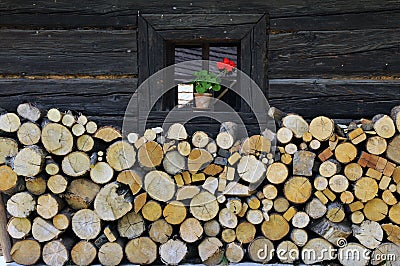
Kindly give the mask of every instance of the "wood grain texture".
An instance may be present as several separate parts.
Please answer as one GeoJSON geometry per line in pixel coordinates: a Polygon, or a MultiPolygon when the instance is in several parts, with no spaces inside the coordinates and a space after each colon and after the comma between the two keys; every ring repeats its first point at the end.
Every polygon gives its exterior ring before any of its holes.
{"type": "Polygon", "coordinates": [[[328,115],[335,118],[356,118],[365,117],[370,118],[377,113],[388,113],[391,108],[399,104],[400,98],[400,81],[345,80],[313,79],[275,79],[270,81],[270,89],[269,104],[288,112],[292,112],[301,114],[305,117],[309,118],[321,115],[328,115]]]}
{"type": "Polygon", "coordinates": [[[292,33],[274,34],[269,36],[269,78],[276,78],[333,77],[358,76],[394,75],[400,73],[400,53],[397,40],[400,38],[400,32],[396,29],[389,29],[387,30],[316,31],[308,31],[292,33]]]}
{"type": "Polygon", "coordinates": [[[0,56],[2,63],[0,66],[0,73],[5,74],[20,74],[33,75],[56,74],[137,74],[137,50],[136,31],[130,30],[113,30],[109,31],[95,30],[14,30],[4,29],[0,31],[0,56]]]}

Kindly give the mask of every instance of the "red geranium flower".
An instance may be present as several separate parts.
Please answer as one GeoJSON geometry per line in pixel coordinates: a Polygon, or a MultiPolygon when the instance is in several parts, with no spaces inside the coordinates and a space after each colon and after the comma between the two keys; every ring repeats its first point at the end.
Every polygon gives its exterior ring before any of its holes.
{"type": "Polygon", "coordinates": [[[236,66],[235,62],[232,61],[227,58],[224,58],[223,61],[219,62],[217,62],[217,68],[221,71],[226,70],[228,72],[232,72],[236,66]]]}

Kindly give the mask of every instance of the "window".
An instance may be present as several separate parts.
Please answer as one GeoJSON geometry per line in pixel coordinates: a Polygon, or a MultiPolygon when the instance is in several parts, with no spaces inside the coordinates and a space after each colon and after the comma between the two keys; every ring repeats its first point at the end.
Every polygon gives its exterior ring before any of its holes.
{"type": "MultiPolygon", "coordinates": [[[[226,57],[236,62],[239,68],[253,79],[263,91],[267,95],[267,47],[267,16],[263,14],[197,14],[183,15],[178,14],[164,15],[155,15],[150,14],[138,16],[138,52],[139,74],[139,84],[159,70],[169,65],[189,60],[203,59],[207,60],[218,61],[226,57]]],[[[151,109],[158,113],[157,117],[162,118],[162,112],[167,112],[178,103],[178,90],[174,89],[164,95],[162,100],[151,109]]],[[[230,105],[237,111],[243,113],[250,113],[249,107],[233,92],[228,90],[221,99],[230,105]]],[[[181,75],[192,74],[191,70],[181,71],[181,75]]],[[[184,88],[181,93],[188,93],[188,88],[184,88]]],[[[155,89],[149,93],[159,94],[155,89]]],[[[244,91],[248,96],[252,91],[244,91]]]]}

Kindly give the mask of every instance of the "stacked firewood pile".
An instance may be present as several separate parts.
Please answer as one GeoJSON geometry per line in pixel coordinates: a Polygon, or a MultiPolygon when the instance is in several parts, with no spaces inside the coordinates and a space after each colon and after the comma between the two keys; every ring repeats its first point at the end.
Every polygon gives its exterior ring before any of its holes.
{"type": "Polygon", "coordinates": [[[364,119],[345,125],[337,125],[328,117],[317,117],[308,122],[297,114],[286,114],[274,108],[269,109],[269,115],[274,118],[278,126],[276,134],[268,131],[243,139],[236,139],[237,125],[231,122],[223,123],[215,141],[206,132],[198,131],[189,137],[183,125],[174,123],[166,133],[160,128],[149,129],[141,136],[132,132],[123,137],[120,131],[112,127],[99,127],[84,115],[52,109],[43,114],[38,108],[26,103],[19,105],[16,113],[4,112],[0,115],[0,190],[4,195],[8,217],[7,231],[14,241],[11,251],[12,259],[17,263],[31,265],[42,261],[49,265],[63,265],[67,263],[115,265],[125,262],[137,264],[178,264],[186,262],[195,262],[213,265],[226,262],[235,263],[244,261],[293,263],[302,262],[309,264],[333,260],[345,265],[377,265],[394,259],[393,266],[400,258],[400,165],[400,107],[393,108],[391,115],[377,115],[372,120],[364,119]],[[359,252],[360,256],[344,256],[345,251],[359,252]],[[303,256],[306,250],[315,252],[314,256],[303,256]],[[326,250],[336,250],[337,256],[326,250]]]}

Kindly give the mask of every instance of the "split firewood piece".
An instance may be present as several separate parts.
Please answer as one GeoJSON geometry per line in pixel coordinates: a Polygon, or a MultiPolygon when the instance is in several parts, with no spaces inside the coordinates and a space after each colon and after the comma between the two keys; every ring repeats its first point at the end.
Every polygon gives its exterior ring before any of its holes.
{"type": "Polygon", "coordinates": [[[116,181],[123,184],[128,185],[131,191],[132,195],[136,195],[140,190],[142,188],[143,182],[143,174],[141,171],[137,170],[124,170],[118,174],[117,179],[116,181]]]}
{"type": "MultiPolygon", "coordinates": [[[[241,212],[241,210],[243,206],[241,200],[238,198],[228,198],[226,204],[226,208],[234,214],[236,215],[241,212]]],[[[260,205],[260,203],[258,199],[256,198],[251,198],[253,199],[249,201],[252,202],[254,202],[256,199],[258,202],[258,208],[260,205]]],[[[254,205],[257,205],[256,201],[254,205]]]]}
{"type": "Polygon", "coordinates": [[[188,135],[184,126],[184,125],[177,123],[175,123],[169,127],[167,134],[167,138],[173,140],[184,140],[188,138],[188,135]]]}
{"type": "Polygon", "coordinates": [[[307,151],[299,151],[294,154],[293,161],[293,175],[310,176],[312,176],[312,171],[314,164],[315,157],[316,157],[315,153],[307,151]]]}
{"type": "Polygon", "coordinates": [[[82,176],[87,172],[90,170],[90,165],[91,165],[89,156],[86,153],[77,151],[71,153],[64,157],[61,165],[62,169],[65,174],[73,177],[77,177],[82,176]]]}
{"type": "Polygon", "coordinates": [[[139,148],[138,155],[138,161],[141,167],[145,169],[153,169],[161,164],[164,155],[163,152],[162,147],[156,142],[152,141],[148,141],[139,148]]]}
{"type": "Polygon", "coordinates": [[[334,202],[328,205],[328,209],[326,215],[327,219],[332,222],[338,223],[344,220],[345,218],[345,212],[342,204],[338,202],[334,202]]]}
{"type": "Polygon", "coordinates": [[[330,253],[331,255],[334,249],[333,245],[326,240],[322,238],[314,238],[310,240],[304,245],[303,250],[313,250],[313,254],[315,254],[315,256],[306,256],[303,258],[303,262],[308,265],[314,264],[320,262],[332,259],[330,253]]]}
{"type": "Polygon", "coordinates": [[[37,146],[30,146],[20,150],[16,156],[14,160],[13,169],[17,175],[29,177],[38,175],[42,169],[44,162],[44,152],[37,146]]]}
{"type": "Polygon", "coordinates": [[[155,242],[160,243],[164,243],[168,241],[168,240],[172,235],[173,231],[173,227],[163,219],[159,219],[150,225],[149,234],[150,238],[155,242]]]}
{"type": "Polygon", "coordinates": [[[136,160],[136,153],[132,145],[125,141],[118,141],[114,143],[107,149],[106,158],[108,163],[114,170],[119,171],[120,171],[131,168],[134,164],[136,160]]]}
{"type": "Polygon", "coordinates": [[[354,224],[360,224],[364,221],[365,217],[362,211],[356,211],[351,214],[351,222],[354,224]]]}
{"type": "Polygon", "coordinates": [[[52,220],[54,226],[58,229],[62,231],[67,229],[70,226],[72,217],[72,211],[68,209],[67,209],[54,216],[52,220]]]}
{"type": "Polygon", "coordinates": [[[180,201],[184,200],[191,199],[195,196],[200,193],[200,188],[197,186],[184,186],[180,188],[179,188],[176,193],[176,200],[180,201]]]}
{"type": "MultiPolygon", "coordinates": [[[[204,230],[201,224],[197,219],[193,218],[187,218],[180,226],[180,228],[179,232],[180,236],[185,242],[189,243],[193,243],[200,239],[202,237],[204,230]]],[[[171,235],[172,233],[172,226],[171,228],[171,235]]]]}
{"type": "Polygon", "coordinates": [[[72,229],[74,232],[80,239],[85,240],[95,239],[100,233],[101,231],[101,222],[99,216],[93,211],[89,209],[82,209],[75,213],[72,219],[72,229]]]}
{"type": "Polygon", "coordinates": [[[391,223],[387,224],[382,224],[381,226],[382,228],[385,232],[387,236],[387,240],[392,242],[397,245],[400,245],[400,237],[399,239],[400,231],[400,227],[391,223]]]}
{"type": "Polygon", "coordinates": [[[251,154],[255,155],[257,153],[266,153],[270,152],[271,146],[271,141],[265,137],[261,135],[253,135],[245,140],[242,145],[241,149],[241,153],[246,155],[251,154]]]}
{"type": "Polygon", "coordinates": [[[369,249],[374,249],[376,248],[380,245],[383,238],[383,231],[379,223],[378,223],[374,221],[367,220],[363,222],[362,222],[360,226],[354,225],[352,226],[353,234],[360,242],[363,245],[369,249]]]}
{"type": "Polygon", "coordinates": [[[59,164],[54,161],[51,157],[52,156],[46,156],[45,165],[46,163],[45,169],[46,173],[50,175],[50,176],[57,175],[59,173],[60,169],[59,164]]]}
{"type": "Polygon", "coordinates": [[[68,262],[70,258],[69,254],[71,249],[73,245],[73,239],[69,238],[64,238],[61,240],[54,240],[45,244],[43,247],[42,256],[43,260],[46,265],[63,265],[68,262]]]}
{"type": "Polygon", "coordinates": [[[46,219],[50,219],[54,217],[64,206],[64,202],[58,197],[52,194],[48,193],[40,196],[37,201],[36,211],[42,218],[46,219]]]}
{"type": "Polygon", "coordinates": [[[35,124],[31,122],[26,122],[20,126],[17,132],[17,136],[20,143],[26,146],[33,145],[37,144],[39,142],[41,135],[41,130],[38,125],[35,124]]]}
{"type": "Polygon", "coordinates": [[[90,170],[90,176],[92,180],[93,181],[98,184],[105,184],[111,181],[114,175],[114,171],[113,169],[108,163],[104,162],[97,162],[90,170]]]}
{"type": "Polygon", "coordinates": [[[352,192],[348,191],[343,191],[340,195],[340,201],[345,204],[349,204],[353,202],[354,200],[354,196],[352,192]]]}
{"type": "Polygon", "coordinates": [[[296,138],[302,138],[302,137],[305,133],[309,131],[309,126],[308,124],[301,116],[293,114],[288,114],[290,115],[285,116],[282,121],[284,126],[289,129],[292,130],[296,138]]]}
{"type": "Polygon", "coordinates": [[[0,115],[0,131],[8,132],[9,133],[16,132],[19,128],[21,124],[19,117],[14,113],[7,113],[0,115]]]}
{"type": "Polygon", "coordinates": [[[72,262],[76,264],[77,265],[91,265],[97,256],[97,250],[95,246],[90,242],[82,240],[76,244],[75,245],[72,249],[71,252],[71,256],[72,262]]]}
{"type": "Polygon", "coordinates": [[[146,129],[143,135],[148,141],[152,141],[156,140],[156,138],[157,136],[155,131],[151,129],[147,129],[147,131],[146,129]]]}
{"type": "Polygon", "coordinates": [[[7,231],[12,238],[15,239],[22,239],[26,237],[30,233],[32,225],[31,226],[31,221],[27,218],[22,218],[12,217],[9,221],[7,225],[7,231]]]}
{"type": "Polygon", "coordinates": [[[143,206],[142,210],[142,214],[145,219],[152,222],[158,220],[162,215],[162,208],[160,204],[158,202],[154,201],[149,201],[143,206]]]}
{"type": "Polygon", "coordinates": [[[124,255],[123,249],[121,244],[117,242],[109,242],[104,244],[99,248],[98,255],[99,262],[103,265],[108,265],[112,266],[115,265],[119,265],[123,259],[124,255]]]}
{"type": "Polygon", "coordinates": [[[221,231],[221,227],[218,221],[216,220],[210,220],[204,223],[204,231],[205,235],[212,237],[213,237],[217,236],[220,232],[221,231]]]}
{"type": "Polygon", "coordinates": [[[38,217],[34,219],[32,226],[32,235],[37,241],[41,242],[45,242],[58,238],[58,236],[63,232],[56,228],[49,222],[45,220],[40,217],[38,217]]]}
{"type": "Polygon", "coordinates": [[[39,109],[31,104],[32,103],[24,103],[19,105],[18,104],[17,111],[18,115],[25,119],[26,119],[32,122],[36,122],[41,117],[41,113],[39,109]]]}
{"type": "Polygon", "coordinates": [[[42,176],[37,176],[35,177],[26,177],[25,180],[25,184],[27,191],[34,195],[38,196],[44,194],[47,188],[46,181],[42,176]]]}
{"type": "Polygon", "coordinates": [[[361,128],[357,128],[349,133],[348,136],[351,141],[354,145],[356,145],[366,140],[367,137],[366,134],[362,128],[360,127],[361,128]]]}
{"type": "Polygon", "coordinates": [[[251,191],[249,186],[246,186],[242,184],[235,182],[230,182],[228,184],[223,192],[223,195],[230,196],[249,196],[251,191]]]}
{"type": "Polygon", "coordinates": [[[6,138],[0,137],[0,164],[4,164],[5,163],[7,158],[10,157],[15,157],[18,153],[18,144],[15,140],[10,138],[6,138]]]}
{"type": "Polygon", "coordinates": [[[226,246],[225,255],[225,256],[229,262],[234,263],[238,263],[243,260],[245,252],[243,248],[239,244],[235,243],[230,243],[226,246]]]}
{"type": "Polygon", "coordinates": [[[219,205],[214,195],[208,192],[202,192],[193,197],[190,203],[190,211],[193,216],[197,219],[203,221],[208,221],[216,217],[218,213],[219,209],[219,205]]]}
{"type": "Polygon", "coordinates": [[[364,212],[366,218],[372,221],[380,221],[384,219],[387,216],[388,212],[388,207],[387,205],[382,199],[378,198],[372,198],[374,199],[370,200],[365,204],[363,212],[364,212]]]}
{"type": "Polygon", "coordinates": [[[224,169],[222,166],[214,164],[211,164],[207,166],[203,171],[206,175],[212,176],[216,176],[221,173],[224,169]]]}
{"type": "Polygon", "coordinates": [[[314,136],[313,137],[320,141],[325,141],[329,139],[333,134],[334,130],[334,124],[333,120],[327,117],[323,116],[321,116],[314,118],[311,122],[309,128],[310,133],[314,136]]]}
{"type": "Polygon", "coordinates": [[[333,175],[329,180],[329,186],[333,192],[338,193],[345,192],[349,185],[348,179],[345,176],[341,175],[333,175]]]}
{"type": "Polygon", "coordinates": [[[100,186],[93,182],[89,180],[85,179],[74,179],[69,185],[64,196],[67,203],[71,208],[76,210],[89,208],[90,205],[93,201],[100,190],[100,186]]]}
{"type": "Polygon", "coordinates": [[[305,203],[310,197],[311,195],[312,190],[312,186],[310,182],[307,178],[299,176],[295,176],[287,181],[284,186],[284,194],[287,199],[291,202],[297,204],[305,203]]]}
{"type": "Polygon", "coordinates": [[[209,141],[209,138],[207,134],[203,131],[198,131],[194,133],[192,137],[192,143],[194,147],[198,148],[202,148],[206,147],[209,141]]]}
{"type": "Polygon", "coordinates": [[[99,128],[94,134],[93,137],[99,139],[103,140],[103,141],[108,143],[113,141],[119,138],[122,138],[121,132],[118,130],[114,128],[109,126],[99,128]]]}
{"type": "Polygon", "coordinates": [[[299,258],[299,250],[295,243],[287,240],[286,241],[282,241],[277,247],[277,252],[279,260],[283,263],[293,263],[293,262],[298,260],[299,258]]]}
{"type": "Polygon", "coordinates": [[[129,212],[133,207],[131,202],[125,196],[127,192],[123,193],[119,192],[120,185],[115,182],[106,185],[99,191],[95,199],[94,204],[94,209],[97,214],[101,220],[108,221],[114,221],[119,219],[129,212]]]}
{"type": "Polygon", "coordinates": [[[16,174],[12,169],[12,168],[6,165],[1,165],[0,168],[0,192],[10,195],[16,194],[17,193],[25,189],[24,179],[16,174]]]}
{"type": "Polygon", "coordinates": [[[74,141],[73,137],[71,133],[65,126],[55,123],[47,123],[42,129],[42,134],[41,139],[43,145],[48,152],[58,156],[62,156],[67,154],[71,152],[73,147],[74,141]]]}
{"type": "Polygon", "coordinates": [[[134,212],[129,212],[120,219],[118,221],[117,229],[120,236],[123,237],[130,239],[136,238],[142,235],[145,230],[145,224],[142,215],[134,212]]]}
{"type": "Polygon", "coordinates": [[[338,145],[335,150],[335,156],[338,161],[342,163],[348,163],[352,161],[356,158],[357,154],[357,149],[352,143],[348,142],[345,142],[338,145]]]}
{"type": "Polygon", "coordinates": [[[368,152],[372,154],[377,155],[383,154],[386,150],[387,148],[387,144],[386,139],[383,138],[379,136],[374,136],[367,139],[366,148],[368,152]]]}
{"type": "Polygon", "coordinates": [[[185,257],[188,252],[188,249],[185,243],[179,240],[175,240],[171,239],[170,240],[160,246],[159,251],[161,259],[165,264],[170,265],[179,265],[179,264],[185,257]]]}
{"type": "Polygon", "coordinates": [[[378,191],[378,185],[376,181],[372,178],[366,177],[362,177],[356,181],[354,189],[354,196],[363,202],[366,202],[372,199],[377,195],[378,191]]]}
{"type": "Polygon", "coordinates": [[[213,160],[214,159],[213,157],[207,150],[203,149],[193,149],[189,155],[188,158],[188,170],[193,173],[195,173],[206,168],[213,160]]]}
{"type": "Polygon", "coordinates": [[[222,261],[224,253],[223,246],[222,242],[217,238],[213,237],[208,237],[203,240],[198,246],[198,253],[202,262],[207,265],[217,265],[222,261]]]}
{"type": "Polygon", "coordinates": [[[364,266],[369,264],[371,251],[366,248],[366,247],[358,243],[350,243],[345,246],[338,249],[338,259],[341,264],[347,266],[364,266]],[[344,255],[347,254],[351,254],[349,253],[356,254],[363,254],[362,256],[354,255],[344,255]]]}
{"type": "Polygon", "coordinates": [[[281,127],[277,132],[277,139],[280,143],[285,144],[289,143],[292,140],[293,136],[293,131],[285,127],[281,127]]]}
{"type": "Polygon", "coordinates": [[[381,137],[385,138],[389,138],[393,137],[396,131],[396,129],[393,121],[390,117],[386,115],[379,114],[374,116],[372,120],[374,129],[377,134],[381,137]]]}
{"type": "Polygon", "coordinates": [[[134,211],[137,213],[142,209],[145,204],[147,200],[147,191],[136,196],[134,200],[134,211]]]}
{"type": "Polygon", "coordinates": [[[61,175],[53,175],[52,177],[51,175],[47,182],[47,186],[52,193],[56,194],[60,194],[65,192],[68,186],[68,179],[65,177],[61,175]]]}
{"type": "Polygon", "coordinates": [[[395,124],[398,131],[399,133],[400,131],[400,106],[395,106],[397,107],[393,107],[393,109],[391,111],[391,117],[393,120],[395,124]]]}
{"type": "Polygon", "coordinates": [[[330,177],[340,172],[341,168],[341,166],[339,162],[333,159],[329,159],[321,164],[319,168],[319,172],[322,176],[326,177],[330,177]]]}
{"type": "Polygon", "coordinates": [[[190,154],[191,150],[191,146],[189,142],[185,141],[180,141],[178,144],[177,149],[179,153],[183,156],[188,156],[190,154]]]}
{"type": "Polygon", "coordinates": [[[260,181],[264,176],[266,169],[265,165],[260,161],[256,159],[256,157],[252,155],[246,155],[241,158],[237,166],[237,171],[239,176],[245,181],[251,183],[256,183],[260,181]]]}
{"type": "MultiPolygon", "coordinates": [[[[284,182],[287,178],[289,174],[288,167],[284,164],[279,162],[275,162],[268,166],[266,177],[272,184],[280,184],[284,182]]],[[[256,165],[250,165],[247,169],[251,169],[256,165]]],[[[242,162],[241,160],[238,166],[238,172],[239,170],[239,165],[240,167],[242,162]]],[[[254,171],[259,171],[258,169],[254,169],[254,171]]],[[[259,166],[257,162],[257,168],[259,166]]],[[[259,174],[263,175],[263,172],[259,174]]],[[[262,167],[259,168],[262,170],[262,167]]],[[[245,167],[244,172],[246,169],[246,168],[245,167]]],[[[262,177],[257,177],[260,178],[262,177]]]]}
{"type": "Polygon", "coordinates": [[[105,227],[103,231],[103,235],[106,237],[109,242],[114,242],[118,240],[119,235],[117,231],[115,226],[113,225],[109,225],[105,227]]]}
{"type": "Polygon", "coordinates": [[[25,240],[22,240],[15,243],[12,248],[10,253],[11,253],[12,260],[18,264],[25,265],[34,265],[38,262],[41,257],[41,247],[39,243],[35,240],[29,239],[25,240]]]}
{"type": "Polygon", "coordinates": [[[370,261],[371,265],[383,265],[387,263],[388,264],[392,266],[397,266],[399,265],[398,260],[396,262],[394,258],[399,258],[400,254],[400,246],[393,243],[392,243],[386,242],[388,243],[383,243],[376,248],[371,254],[371,258],[375,258],[370,261]],[[394,259],[388,261],[390,257],[394,259]]]}
{"type": "Polygon", "coordinates": [[[78,150],[85,152],[88,152],[92,150],[94,146],[94,142],[93,138],[89,135],[85,135],[87,134],[83,135],[78,138],[76,143],[78,150]]]}
{"type": "Polygon", "coordinates": [[[346,239],[352,232],[351,226],[344,222],[342,223],[337,223],[330,221],[325,218],[323,218],[310,225],[311,232],[312,231],[326,239],[328,241],[335,245],[339,245],[338,241],[342,239],[346,239]]]}
{"type": "Polygon", "coordinates": [[[186,166],[186,158],[179,153],[178,151],[171,151],[166,153],[163,162],[163,167],[166,172],[172,175],[173,175],[177,174],[185,170],[186,166]]]}
{"type": "Polygon", "coordinates": [[[157,245],[148,237],[140,237],[132,240],[128,242],[125,248],[125,253],[127,258],[131,263],[138,264],[150,264],[154,262],[157,258],[157,245]]]}
{"type": "Polygon", "coordinates": [[[238,221],[237,216],[228,209],[226,208],[224,208],[220,210],[219,215],[219,221],[222,226],[228,228],[236,228],[238,221]]]}
{"type": "Polygon", "coordinates": [[[263,237],[259,237],[255,239],[249,244],[247,249],[250,259],[255,262],[259,262],[264,264],[269,262],[269,261],[273,259],[275,250],[274,248],[274,244],[267,238],[263,237]]]}
{"type": "Polygon", "coordinates": [[[31,194],[27,192],[21,192],[12,196],[7,202],[7,210],[12,216],[20,218],[25,218],[29,216],[35,209],[36,208],[36,204],[35,200],[31,194]]]}
{"type": "Polygon", "coordinates": [[[299,229],[295,228],[296,229],[293,229],[290,235],[290,238],[297,246],[302,247],[307,243],[308,239],[308,235],[307,231],[303,229],[299,229]]]}
{"type": "Polygon", "coordinates": [[[146,174],[144,181],[144,188],[152,198],[162,202],[166,202],[172,199],[175,194],[175,184],[171,177],[165,172],[159,171],[154,170],[146,174]]]}
{"type": "Polygon", "coordinates": [[[176,225],[180,224],[185,220],[186,216],[186,208],[182,202],[176,201],[170,201],[165,207],[163,211],[163,216],[168,223],[172,225],[176,225]]]}
{"type": "Polygon", "coordinates": [[[269,221],[264,221],[262,224],[261,230],[264,236],[271,240],[279,240],[286,236],[289,232],[290,227],[288,223],[284,217],[278,214],[273,214],[269,216],[269,221]]]}
{"type": "Polygon", "coordinates": [[[386,154],[387,158],[398,164],[400,164],[400,135],[397,135],[389,142],[386,154]]]}
{"type": "Polygon", "coordinates": [[[344,175],[351,181],[355,181],[362,177],[363,173],[363,170],[361,166],[357,163],[349,163],[351,164],[347,164],[344,169],[344,175]]]}

